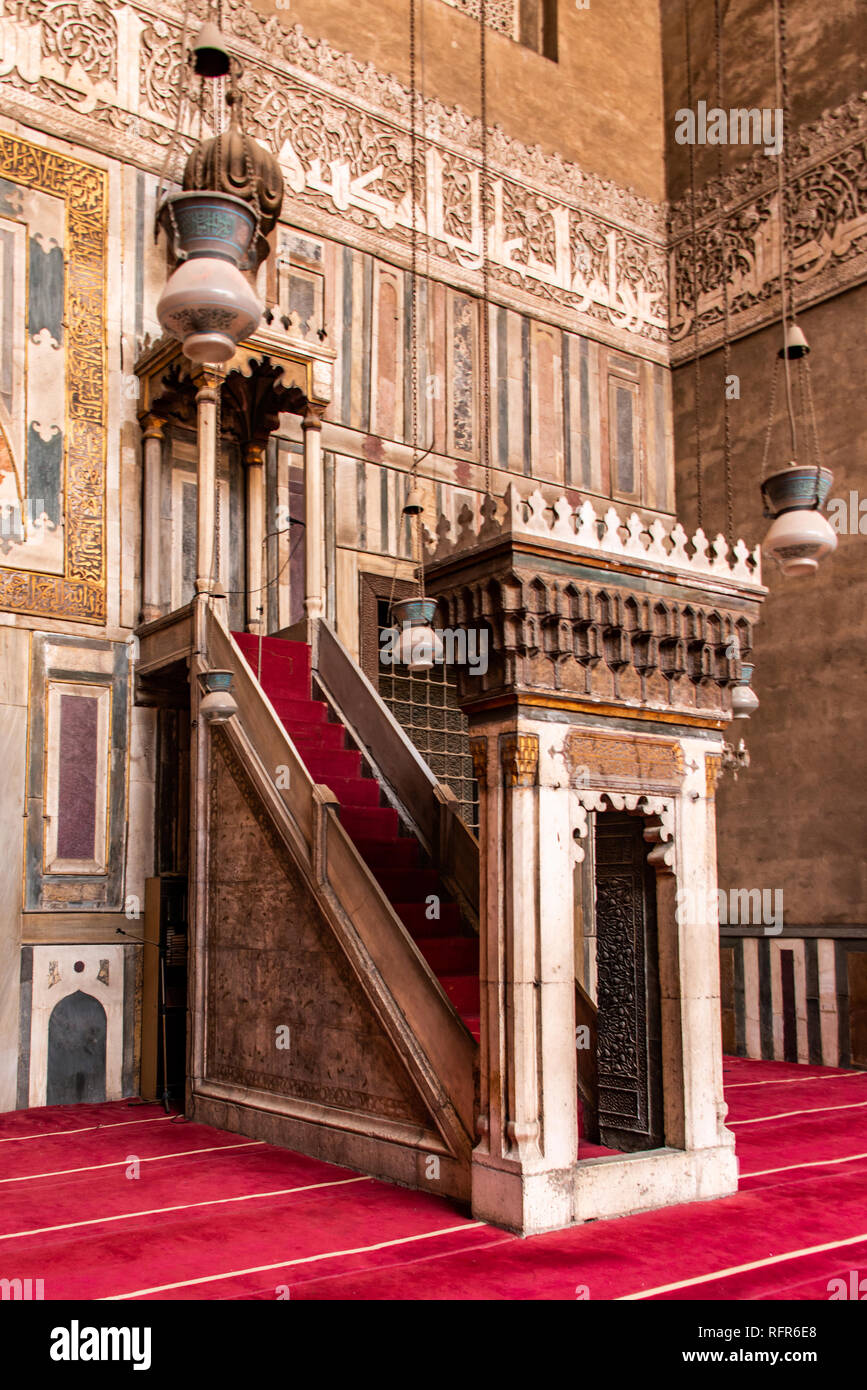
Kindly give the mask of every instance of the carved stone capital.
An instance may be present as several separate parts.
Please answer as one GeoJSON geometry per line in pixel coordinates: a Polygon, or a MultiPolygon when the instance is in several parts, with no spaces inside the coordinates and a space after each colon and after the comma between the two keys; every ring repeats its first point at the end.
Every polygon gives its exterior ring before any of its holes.
{"type": "Polygon", "coordinates": [[[474,776],[480,787],[487,787],[488,757],[488,737],[475,737],[468,740],[473,763],[473,770],[474,776]]]}
{"type": "Polygon", "coordinates": [[[148,413],[141,422],[142,435],[143,439],[157,439],[161,441],[164,436],[165,421],[160,417],[152,413],[148,413]]]}
{"type": "Polygon", "coordinates": [[[539,737],[533,734],[508,734],[501,740],[500,751],[504,784],[509,787],[531,787],[536,785],[538,768],[539,750],[539,737]]]}
{"type": "Polygon", "coordinates": [[[226,373],[222,367],[209,364],[196,364],[191,372],[191,377],[197,388],[196,399],[198,403],[213,403],[217,401],[220,389],[226,373]]]}
{"type": "Polygon", "coordinates": [[[245,465],[249,467],[260,467],[264,465],[267,448],[267,440],[255,440],[248,443],[245,449],[244,458],[245,465]]]}
{"type": "Polygon", "coordinates": [[[707,754],[705,760],[706,795],[708,799],[714,799],[716,787],[723,770],[723,758],[721,754],[707,754]]]}

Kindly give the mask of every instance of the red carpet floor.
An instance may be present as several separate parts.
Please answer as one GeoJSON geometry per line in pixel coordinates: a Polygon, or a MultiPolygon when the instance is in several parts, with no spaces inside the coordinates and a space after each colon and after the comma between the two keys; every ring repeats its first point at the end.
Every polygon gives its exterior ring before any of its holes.
{"type": "Polygon", "coordinates": [[[21,1111],[0,1116],[0,1277],[43,1278],[46,1299],[276,1299],[360,1300],[495,1299],[827,1299],[830,1278],[867,1275],[867,1074],[726,1058],[728,1121],[736,1134],[741,1176],[738,1194],[522,1240],[476,1221],[446,1199],[401,1189],[303,1156],[200,1125],[172,1122],[156,1107],[131,1108],[127,1103],[21,1111]]]}

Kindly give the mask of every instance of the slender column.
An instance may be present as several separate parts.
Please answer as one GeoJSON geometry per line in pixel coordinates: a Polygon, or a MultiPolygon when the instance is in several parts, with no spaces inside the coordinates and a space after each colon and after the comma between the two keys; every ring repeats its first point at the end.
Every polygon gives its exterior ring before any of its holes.
{"type": "Polygon", "coordinates": [[[536,928],[536,885],[539,849],[536,833],[536,784],[540,741],[536,735],[508,734],[501,741],[504,794],[504,836],[505,900],[504,904],[506,1049],[510,1065],[505,1079],[506,1100],[505,1152],[516,1158],[534,1160],[540,1156],[539,1098],[537,1094],[539,1065],[536,1015],[538,982],[536,928]]]}
{"type": "Polygon", "coordinates": [[[197,394],[198,459],[197,482],[197,552],[195,588],[197,593],[210,593],[214,591],[214,561],[216,493],[217,409],[222,370],[204,366],[199,375],[200,384],[197,394]]]}
{"type": "MultiPolygon", "coordinates": [[[[682,741],[684,759],[698,764],[698,770],[684,780],[677,809],[674,865],[676,872],[657,878],[657,910],[660,945],[660,980],[663,1010],[663,1062],[680,1061],[682,1079],[671,1103],[666,1092],[666,1141],[696,1150],[718,1146],[731,1148],[730,1174],[734,1173],[733,1134],[725,1128],[720,1011],[720,975],[715,790],[721,764],[716,748],[710,748],[709,765],[701,766],[707,743],[682,741]],[[673,1028],[679,1026],[678,1048],[670,1041],[664,1025],[669,1020],[673,1028]],[[676,1012],[670,1005],[670,995],[677,989],[676,1012]],[[682,1114],[670,1108],[680,1102],[682,1114]]],[[[649,860],[660,872],[652,850],[649,860]]]]}
{"type": "MultiPolygon", "coordinates": [[[[472,1198],[474,1215],[526,1232],[567,1224],[572,1212],[571,1172],[577,1157],[577,1091],[574,1010],[574,961],[568,788],[539,785],[539,734],[511,729],[490,735],[499,742],[499,756],[480,788],[480,842],[483,891],[480,913],[481,982],[480,1139],[473,1153],[472,1198]]],[[[473,740],[471,745],[479,773],[485,769],[488,741],[473,740]]]]}
{"type": "Polygon", "coordinates": [[[140,622],[145,623],[152,621],[161,615],[160,590],[160,543],[161,539],[160,504],[163,446],[163,421],[153,414],[148,414],[143,421],[142,567],[142,604],[140,622]]]}
{"type": "Polygon", "coordinates": [[[497,1083],[503,1071],[500,1023],[501,1014],[498,933],[498,899],[500,838],[498,832],[498,788],[496,778],[489,784],[489,741],[487,734],[469,739],[479,801],[480,882],[479,888],[480,970],[480,1105],[477,1129],[479,1139],[477,1154],[491,1153],[492,1135],[499,1136],[502,1129],[501,1087],[497,1083]]]}
{"type": "Polygon", "coordinates": [[[264,617],[265,595],[263,588],[263,567],[265,490],[264,465],[266,443],[254,442],[246,447],[246,518],[247,632],[258,633],[264,631],[264,617]]]}
{"type": "Polygon", "coordinates": [[[305,521],[305,616],[308,621],[324,616],[324,509],[321,434],[322,424],[321,415],[310,405],[302,423],[304,450],[305,521]]]}

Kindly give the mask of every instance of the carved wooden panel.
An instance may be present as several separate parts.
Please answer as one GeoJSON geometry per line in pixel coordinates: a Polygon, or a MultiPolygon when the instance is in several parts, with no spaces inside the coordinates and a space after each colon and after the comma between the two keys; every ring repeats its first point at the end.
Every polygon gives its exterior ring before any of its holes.
{"type": "Polygon", "coordinates": [[[217,734],[212,743],[208,909],[207,1077],[215,1080],[247,1086],[319,1104],[431,1127],[429,1115],[306,883],[274,831],[242,769],[224,740],[217,734]]]}
{"type": "Polygon", "coordinates": [[[571,778],[581,785],[610,787],[614,785],[626,789],[654,788],[679,789],[684,777],[684,762],[682,750],[676,742],[641,738],[628,735],[615,736],[574,730],[567,735],[564,751],[571,778]]]}
{"type": "Polygon", "coordinates": [[[599,1126],[602,1144],[626,1151],[659,1147],[662,1143],[661,1037],[653,871],[647,865],[641,818],[605,813],[596,819],[596,898],[599,1126]]]}

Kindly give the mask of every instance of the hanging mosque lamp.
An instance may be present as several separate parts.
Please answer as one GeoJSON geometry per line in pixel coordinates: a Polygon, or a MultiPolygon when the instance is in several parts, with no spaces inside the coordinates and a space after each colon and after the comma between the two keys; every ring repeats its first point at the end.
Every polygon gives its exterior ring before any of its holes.
{"type": "MultiPolygon", "coordinates": [[[[777,158],[777,186],[779,229],[780,312],[783,342],[775,362],[762,463],[761,491],[766,514],[772,521],[762,546],[763,553],[772,555],[786,578],[814,574],[820,561],[835,550],[838,539],[822,511],[834,476],[821,464],[816,417],[808,361],[810,348],[796,320],[793,237],[793,219],[789,197],[788,138],[782,145],[777,158]],[[789,464],[768,474],[767,467],[779,373],[782,360],[791,451],[789,464]],[[796,372],[805,434],[809,423],[813,457],[812,464],[799,464],[793,376],[796,372]]],[[[783,114],[784,129],[789,130],[788,75],[785,30],[781,0],[775,0],[775,71],[777,103],[783,114]]]]}
{"type": "Polygon", "coordinates": [[[779,351],[774,373],[763,463],[764,475],[773,423],[774,406],[780,359],[785,371],[792,457],[787,466],[763,477],[761,487],[766,516],[773,519],[762,546],[762,551],[776,559],[784,576],[793,577],[815,573],[820,561],[835,550],[838,538],[822,511],[833,480],[832,472],[820,464],[817,430],[807,358],[810,350],[803,332],[796,323],[789,323],[785,330],[785,346],[779,351]],[[797,439],[790,376],[791,362],[797,363],[801,398],[809,410],[812,427],[814,460],[812,464],[802,465],[797,462],[797,439]]]}
{"type": "MultiPolygon", "coordinates": [[[[182,342],[185,355],[195,362],[222,364],[233,358],[238,344],[257,329],[263,309],[253,287],[254,276],[269,251],[267,236],[275,224],[282,206],[283,180],[277,160],[242,128],[237,80],[241,65],[231,59],[230,88],[225,98],[229,111],[229,128],[197,146],[189,154],[183,174],[183,191],[165,197],[157,210],[157,225],[166,232],[175,265],[157,305],[157,317],[164,331],[182,342]]],[[[218,29],[206,25],[194,51],[194,71],[204,77],[219,77],[224,73],[220,55],[226,53],[218,29]]],[[[220,92],[215,93],[215,111],[220,92]]]]}
{"type": "Polygon", "coordinates": [[[403,515],[408,517],[418,536],[419,566],[419,593],[390,603],[390,617],[399,634],[396,650],[396,661],[413,672],[427,671],[442,660],[444,650],[441,637],[433,625],[438,606],[437,600],[424,594],[424,563],[421,533],[422,496],[416,479],[412,479],[403,509],[403,515]]]}

